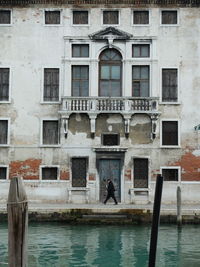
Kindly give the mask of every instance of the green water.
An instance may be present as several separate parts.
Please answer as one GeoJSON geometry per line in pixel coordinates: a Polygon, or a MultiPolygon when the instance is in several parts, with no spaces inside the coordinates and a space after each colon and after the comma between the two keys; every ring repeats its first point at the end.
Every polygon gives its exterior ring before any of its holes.
{"type": "MultiPolygon", "coordinates": [[[[150,226],[71,226],[66,224],[54,223],[41,223],[39,224],[33,224],[29,225],[29,255],[28,257],[29,267],[73,267],[78,266],[87,267],[95,267],[99,266],[106,267],[116,267],[120,266],[127,267],[131,266],[138,267],[143,267],[148,266],[148,257],[150,230],[150,226]]],[[[200,226],[189,225],[184,226],[180,232],[175,225],[160,226],[158,240],[158,245],[156,267],[200,267],[200,226]]],[[[7,224],[0,224],[0,267],[7,266],[7,250],[7,224]]]]}

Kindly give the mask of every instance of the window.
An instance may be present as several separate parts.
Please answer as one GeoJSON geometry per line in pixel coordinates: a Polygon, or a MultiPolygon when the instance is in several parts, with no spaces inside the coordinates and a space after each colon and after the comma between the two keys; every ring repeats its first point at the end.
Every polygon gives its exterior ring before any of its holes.
{"type": "Polygon", "coordinates": [[[72,66],[72,96],[88,96],[89,94],[89,66],[72,66]]]}
{"type": "Polygon", "coordinates": [[[59,101],[59,69],[57,68],[48,68],[44,69],[44,101],[59,101]]]}
{"type": "Polygon", "coordinates": [[[178,146],[178,121],[162,121],[162,145],[165,146],[178,146]]]}
{"type": "Polygon", "coordinates": [[[42,167],[42,180],[57,180],[58,178],[58,168],[56,167],[42,167]]]}
{"type": "Polygon", "coordinates": [[[83,24],[88,24],[88,11],[73,11],[73,24],[81,24],[85,25],[83,24]]]}
{"type": "Polygon", "coordinates": [[[46,145],[55,145],[59,144],[59,133],[58,128],[59,124],[57,120],[44,120],[43,123],[43,144],[46,145]]]}
{"type": "Polygon", "coordinates": [[[134,161],[134,188],[147,188],[148,186],[148,159],[142,158],[135,158],[134,161]]]}
{"type": "Polygon", "coordinates": [[[45,11],[45,24],[60,24],[60,11],[45,11]]]}
{"type": "Polygon", "coordinates": [[[0,120],[0,145],[4,145],[8,144],[8,120],[0,120]]]}
{"type": "Polygon", "coordinates": [[[149,97],[149,66],[133,66],[132,73],[132,93],[134,97],[149,97]]]}
{"type": "Polygon", "coordinates": [[[7,167],[4,167],[0,166],[0,180],[4,180],[7,179],[7,167]]]}
{"type": "Polygon", "coordinates": [[[162,168],[162,175],[164,179],[164,181],[178,181],[179,173],[179,169],[177,168],[162,168]]]}
{"type": "Polygon", "coordinates": [[[9,10],[0,10],[0,25],[3,24],[11,24],[11,11],[9,10]]]}
{"type": "Polygon", "coordinates": [[[72,57],[89,57],[89,45],[87,44],[73,44],[72,47],[72,57]]]}
{"type": "Polygon", "coordinates": [[[116,25],[119,24],[119,11],[103,11],[103,24],[112,24],[116,25]]]}
{"type": "Polygon", "coordinates": [[[119,145],[119,134],[103,134],[102,137],[102,144],[105,146],[112,146],[119,145]]]}
{"type": "Polygon", "coordinates": [[[132,56],[136,58],[145,57],[149,57],[150,55],[150,48],[149,44],[133,44],[132,49],[132,56]]]}
{"type": "Polygon", "coordinates": [[[161,20],[162,24],[177,24],[177,11],[174,11],[168,10],[166,11],[162,11],[162,16],[161,20]]]}
{"type": "Polygon", "coordinates": [[[9,68],[0,68],[0,101],[8,101],[9,99],[9,68]]]}
{"type": "Polygon", "coordinates": [[[178,99],[177,94],[177,69],[162,69],[162,101],[165,102],[177,102],[178,99]]]}
{"type": "Polygon", "coordinates": [[[133,24],[139,25],[142,24],[149,24],[149,11],[133,11],[133,24]]]}
{"type": "Polygon", "coordinates": [[[99,95],[102,96],[107,97],[105,96],[112,97],[116,97],[121,96],[122,75],[122,59],[121,55],[117,50],[113,49],[106,49],[100,54],[99,67],[99,72],[100,70],[99,76],[100,80],[99,81],[99,95]]]}
{"type": "Polygon", "coordinates": [[[72,186],[75,187],[86,187],[86,183],[87,169],[87,158],[72,158],[72,186]]]}

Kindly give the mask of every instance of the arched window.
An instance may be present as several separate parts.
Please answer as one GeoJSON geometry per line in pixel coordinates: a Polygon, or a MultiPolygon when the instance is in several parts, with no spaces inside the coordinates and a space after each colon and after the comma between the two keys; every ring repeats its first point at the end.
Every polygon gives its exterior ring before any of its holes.
{"type": "Polygon", "coordinates": [[[99,65],[99,96],[116,97],[117,97],[121,96],[122,92],[121,93],[122,81],[122,57],[120,53],[115,49],[105,49],[100,55],[99,60],[100,58],[99,65]]]}

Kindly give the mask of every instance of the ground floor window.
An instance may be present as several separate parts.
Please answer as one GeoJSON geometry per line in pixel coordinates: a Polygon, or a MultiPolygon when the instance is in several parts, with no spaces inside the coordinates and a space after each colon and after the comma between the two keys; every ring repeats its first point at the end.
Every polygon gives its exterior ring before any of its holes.
{"type": "Polygon", "coordinates": [[[167,167],[167,168],[164,167],[160,169],[162,170],[162,175],[164,179],[164,181],[178,181],[179,179],[179,168],[175,167],[177,168],[171,168],[167,167]]]}
{"type": "Polygon", "coordinates": [[[133,161],[134,166],[133,170],[134,174],[133,173],[134,179],[134,188],[147,188],[148,186],[148,159],[144,158],[134,158],[134,163],[133,161]]]}
{"type": "Polygon", "coordinates": [[[86,187],[86,183],[87,169],[87,158],[85,157],[81,157],[79,158],[72,158],[72,186],[75,187],[86,187]]]}
{"type": "Polygon", "coordinates": [[[0,180],[4,180],[7,179],[7,167],[4,167],[0,166],[0,180]]]}
{"type": "Polygon", "coordinates": [[[58,167],[42,167],[42,180],[57,180],[58,178],[58,167]]]}
{"type": "Polygon", "coordinates": [[[0,145],[4,145],[8,144],[8,120],[0,120],[0,145]]]}

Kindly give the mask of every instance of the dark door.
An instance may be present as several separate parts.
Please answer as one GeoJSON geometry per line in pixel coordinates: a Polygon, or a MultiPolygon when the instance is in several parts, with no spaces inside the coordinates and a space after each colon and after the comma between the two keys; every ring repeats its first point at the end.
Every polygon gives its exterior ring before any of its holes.
{"type": "Polygon", "coordinates": [[[134,187],[137,188],[148,188],[148,159],[136,158],[134,160],[134,187]]]}
{"type": "MultiPolygon", "coordinates": [[[[115,195],[118,202],[122,201],[121,200],[121,183],[120,179],[121,175],[120,159],[101,159],[99,164],[100,184],[100,201],[102,202],[105,200],[107,192],[106,187],[107,178],[112,180],[115,187],[115,195]]],[[[114,202],[113,201],[112,198],[110,201],[114,202]]]]}

